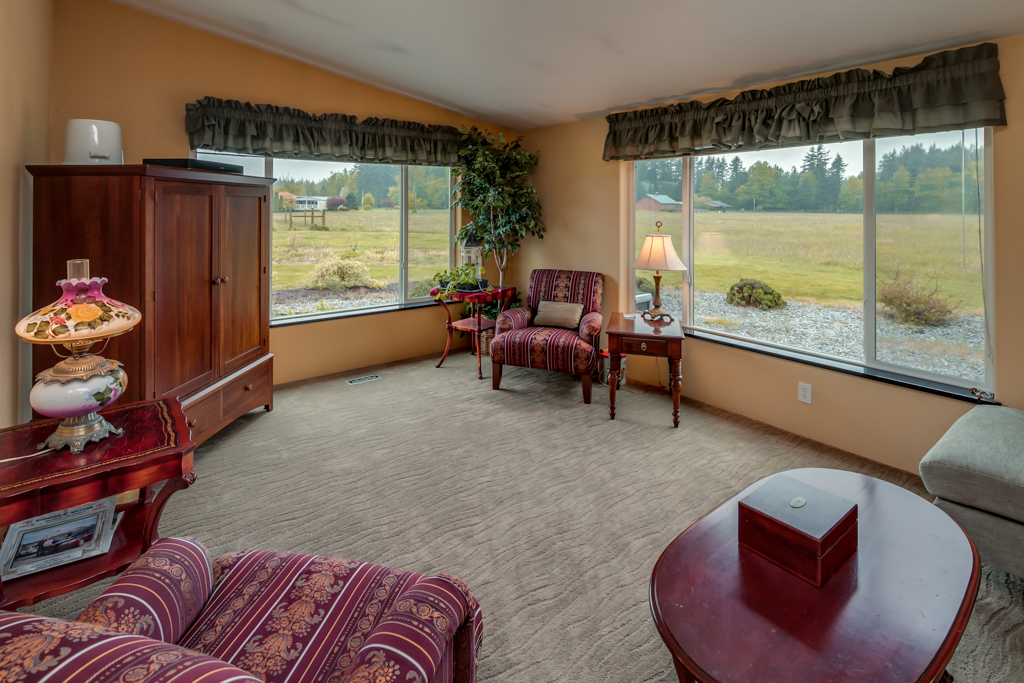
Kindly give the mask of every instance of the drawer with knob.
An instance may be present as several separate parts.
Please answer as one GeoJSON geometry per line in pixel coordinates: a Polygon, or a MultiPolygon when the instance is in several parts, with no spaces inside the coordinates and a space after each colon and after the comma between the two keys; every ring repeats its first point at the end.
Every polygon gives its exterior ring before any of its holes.
{"type": "Polygon", "coordinates": [[[271,360],[262,363],[238,376],[222,388],[222,412],[224,418],[229,419],[269,402],[268,396],[272,390],[272,383],[271,360]]]}
{"type": "Polygon", "coordinates": [[[621,337],[621,352],[636,354],[666,355],[668,351],[668,342],[665,340],[657,340],[627,337],[621,337]]]}
{"type": "Polygon", "coordinates": [[[197,444],[205,440],[207,434],[211,434],[217,429],[221,419],[221,394],[218,390],[201,399],[183,407],[187,425],[191,432],[192,441],[197,444]]]}

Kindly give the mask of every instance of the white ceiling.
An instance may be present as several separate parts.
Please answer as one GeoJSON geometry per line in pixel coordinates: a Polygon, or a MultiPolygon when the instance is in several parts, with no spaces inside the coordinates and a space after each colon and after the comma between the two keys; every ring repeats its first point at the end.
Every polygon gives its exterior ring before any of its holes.
{"type": "Polygon", "coordinates": [[[1024,33],[1024,2],[1017,0],[637,0],[628,3],[609,0],[387,0],[357,2],[330,0],[117,0],[138,9],[287,56],[374,85],[520,131],[698,95],[734,89],[999,37],[1024,33]]]}

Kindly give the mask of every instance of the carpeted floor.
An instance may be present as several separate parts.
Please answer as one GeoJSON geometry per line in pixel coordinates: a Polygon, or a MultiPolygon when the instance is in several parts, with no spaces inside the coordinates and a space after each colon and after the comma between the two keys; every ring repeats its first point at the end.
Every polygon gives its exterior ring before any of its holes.
{"type": "MultiPolygon", "coordinates": [[[[384,379],[350,387],[337,377],[277,390],[274,413],[249,413],[197,451],[197,484],[171,498],[161,526],[162,535],[195,535],[215,554],[253,548],[310,552],[371,561],[426,573],[445,571],[460,575],[473,589],[485,611],[485,639],[479,679],[485,683],[676,681],[670,658],[652,623],[647,594],[651,569],[665,546],[700,516],[752,482],[777,471],[807,466],[843,468],[876,476],[925,495],[917,477],[698,403],[683,405],[679,430],[671,429],[671,400],[659,393],[621,393],[616,421],[608,421],[605,389],[595,384],[593,405],[583,405],[578,381],[553,373],[506,367],[501,393],[475,378],[475,359],[460,352],[436,370],[432,358],[375,369],[384,379]]],[[[986,568],[977,607],[950,668],[959,683],[1024,681],[1024,581],[986,568]]],[[[53,616],[74,617],[105,583],[23,610],[53,616]]]]}

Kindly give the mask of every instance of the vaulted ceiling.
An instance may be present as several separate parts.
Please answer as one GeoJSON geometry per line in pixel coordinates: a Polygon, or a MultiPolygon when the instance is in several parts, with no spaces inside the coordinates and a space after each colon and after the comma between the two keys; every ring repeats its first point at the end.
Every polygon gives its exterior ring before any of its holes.
{"type": "Polygon", "coordinates": [[[380,0],[372,2],[321,0],[117,0],[126,5],[290,57],[365,82],[520,131],[606,113],[791,78],[1024,32],[1024,3],[1020,0],[771,0],[512,0],[380,0]]]}

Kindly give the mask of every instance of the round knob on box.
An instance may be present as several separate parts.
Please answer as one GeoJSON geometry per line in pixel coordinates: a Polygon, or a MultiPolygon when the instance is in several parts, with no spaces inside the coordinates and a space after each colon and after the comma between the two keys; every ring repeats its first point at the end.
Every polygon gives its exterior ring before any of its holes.
{"type": "Polygon", "coordinates": [[[792,499],[789,504],[793,508],[800,508],[804,506],[807,502],[804,497],[799,496],[792,499]]]}

